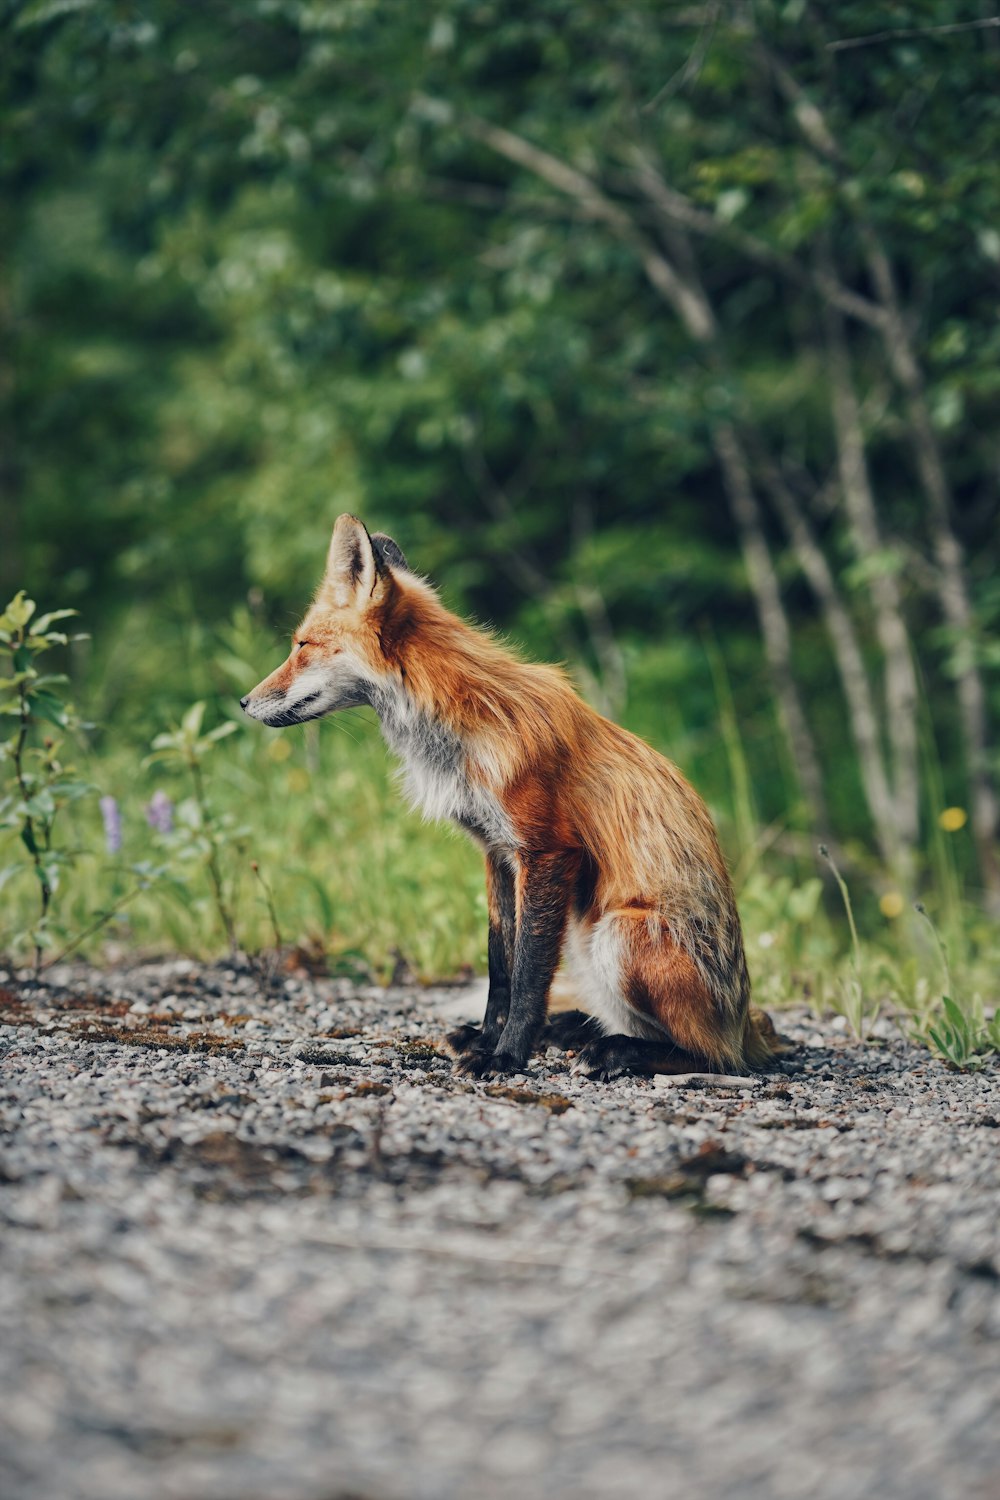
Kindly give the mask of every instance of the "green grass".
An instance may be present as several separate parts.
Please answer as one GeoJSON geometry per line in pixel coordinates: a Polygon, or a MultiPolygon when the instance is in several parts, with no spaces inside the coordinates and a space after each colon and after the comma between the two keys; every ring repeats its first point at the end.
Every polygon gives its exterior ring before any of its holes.
{"type": "MultiPolygon", "coordinates": [[[[224,739],[208,734],[202,769],[227,917],[222,917],[190,772],[179,760],[149,764],[149,740],[166,726],[167,710],[149,731],[130,725],[124,707],[116,711],[117,726],[77,757],[78,772],[95,790],[59,813],[56,842],[77,855],[62,871],[51,927],[49,955],[85,932],[97,914],[131,893],[135,866],[146,861],[170,874],[134,895],[106,925],[73,950],[102,962],[127,954],[177,952],[208,958],[225,951],[230,917],[239,946],[252,953],[274,946],[276,926],[286,943],[307,951],[332,972],[389,976],[400,957],[425,981],[485,969],[487,916],[481,855],[451,828],[425,824],[404,805],[373,713],[362,709],[297,729],[270,731],[240,715],[231,687],[242,689],[277,655],[273,642],[251,639],[245,621],[210,652],[199,639],[191,660],[209,663],[191,683],[212,701],[204,728],[233,725],[224,739]],[[97,794],[117,798],[124,841],[119,854],[106,854],[97,794]],[[165,838],[149,829],[144,809],[157,789],[174,803],[176,831],[165,838]]],[[[1000,1047],[1000,1025],[995,1018],[1000,941],[996,925],[964,898],[952,841],[969,835],[940,821],[936,788],[925,871],[926,912],[915,911],[881,883],[879,872],[857,851],[844,881],[800,835],[793,854],[775,837],[785,830],[759,827],[746,755],[723,667],[714,646],[711,651],[730,793],[713,807],[736,880],[757,1002],[773,1009],[797,1000],[845,1015],[856,1034],[865,1035],[876,1015],[888,1013],[957,1066],[977,1066],[1000,1047]]],[[[0,867],[24,866],[4,887],[0,921],[0,952],[28,964],[39,889],[15,828],[0,834],[0,867]]]]}
{"type": "MultiPolygon", "coordinates": [[[[236,824],[222,851],[223,874],[240,945],[251,952],[273,943],[273,924],[258,873],[270,888],[280,929],[286,940],[327,954],[332,968],[366,965],[379,975],[390,971],[399,951],[423,978],[448,975],[485,962],[486,913],[481,861],[470,844],[450,829],[428,826],[408,810],[393,785],[389,764],[373,715],[360,711],[318,726],[274,732],[249,723],[217,746],[205,767],[208,802],[215,816],[225,815],[236,824]]],[[[172,841],[151,831],[143,809],[157,788],[169,794],[180,817],[193,814],[191,786],[183,771],[144,766],[133,749],[111,749],[81,762],[80,769],[103,793],[116,796],[122,812],[123,846],[120,855],[108,857],[95,800],[67,817],[61,837],[84,851],[57,897],[57,937],[64,942],[85,926],[95,905],[128,882],[128,866],[136,860],[170,858],[172,841]]],[[[193,855],[172,860],[177,880],[157,885],[133,900],[117,920],[81,948],[99,958],[109,942],[146,952],[177,950],[206,958],[225,948],[225,937],[204,863],[193,855]]],[[[32,921],[36,892],[29,866],[5,887],[0,946],[24,960],[28,955],[15,936],[32,921]]],[[[16,839],[7,837],[4,864],[15,851],[16,839]]]]}

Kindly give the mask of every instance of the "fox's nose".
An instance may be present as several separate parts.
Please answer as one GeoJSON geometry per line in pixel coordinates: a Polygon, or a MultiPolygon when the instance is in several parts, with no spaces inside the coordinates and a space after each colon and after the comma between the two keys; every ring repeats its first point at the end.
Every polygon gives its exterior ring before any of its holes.
{"type": "Polygon", "coordinates": [[[241,708],[245,710],[249,701],[249,694],[240,699],[240,704],[241,708]]]}

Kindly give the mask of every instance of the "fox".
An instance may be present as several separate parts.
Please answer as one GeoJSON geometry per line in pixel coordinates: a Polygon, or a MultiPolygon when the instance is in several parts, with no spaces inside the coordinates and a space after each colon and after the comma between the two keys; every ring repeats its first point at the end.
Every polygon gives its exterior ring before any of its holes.
{"type": "Polygon", "coordinates": [[[243,711],[266,726],[280,729],[364,704],[374,709],[411,804],[427,818],[453,821],[480,846],[486,859],[488,994],[483,1024],[461,1026],[446,1038],[458,1072],[477,1077],[523,1072],[535,1048],[551,1044],[572,1055],[576,1070],[597,1081],[619,1076],[760,1070],[782,1049],[770,1017],[752,1007],[742,928],[731,880],[707,806],[677,767],[645,742],[598,713],[579,696],[562,668],[525,662],[495,635],[449,612],[430,583],[411,568],[395,540],[346,513],[335,522],[321,583],[293,639],[289,658],[240,700],[243,711]],[[562,959],[584,1008],[547,1016],[550,987],[562,959]]]}

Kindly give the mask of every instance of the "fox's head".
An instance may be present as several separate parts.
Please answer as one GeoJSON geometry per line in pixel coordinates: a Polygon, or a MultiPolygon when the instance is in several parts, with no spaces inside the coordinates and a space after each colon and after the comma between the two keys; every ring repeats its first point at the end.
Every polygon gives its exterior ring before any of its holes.
{"type": "Polygon", "coordinates": [[[407,570],[406,559],[394,541],[381,533],[370,537],[362,522],[348,514],[338,517],[330,544],[325,575],[313,603],[295,633],[289,658],[240,701],[247,714],[274,728],[302,723],[340,709],[368,703],[373,685],[385,677],[388,667],[382,642],[382,626],[393,589],[393,570],[407,570]]]}

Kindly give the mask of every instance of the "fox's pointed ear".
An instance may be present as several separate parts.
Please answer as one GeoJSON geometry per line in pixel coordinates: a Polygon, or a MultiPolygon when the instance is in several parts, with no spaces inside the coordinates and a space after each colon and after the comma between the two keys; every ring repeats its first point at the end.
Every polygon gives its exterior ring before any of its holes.
{"type": "Polygon", "coordinates": [[[371,535],[371,541],[379,571],[383,571],[387,568],[395,568],[407,571],[411,571],[404,555],[397,543],[390,537],[383,533],[376,533],[371,535]]]}
{"type": "Polygon", "coordinates": [[[379,572],[371,539],[361,521],[349,514],[343,514],[337,519],[330,544],[324,586],[330,593],[336,605],[362,607],[371,598],[379,578],[379,572]]]}

